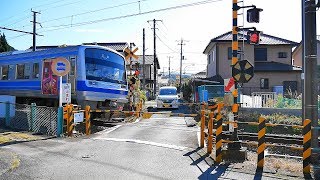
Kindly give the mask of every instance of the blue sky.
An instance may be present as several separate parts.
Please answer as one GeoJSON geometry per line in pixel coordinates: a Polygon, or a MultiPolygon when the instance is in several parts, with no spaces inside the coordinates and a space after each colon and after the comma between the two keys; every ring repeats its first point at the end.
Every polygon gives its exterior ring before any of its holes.
{"type": "MultiPolygon", "coordinates": [[[[168,56],[172,56],[171,61],[171,70],[179,71],[180,55],[180,47],[177,42],[182,38],[186,41],[183,50],[186,60],[183,61],[183,70],[189,73],[195,73],[205,69],[206,65],[206,56],[202,54],[203,50],[211,39],[232,29],[232,0],[213,0],[206,4],[192,6],[167,10],[151,13],[148,12],[202,1],[199,0],[97,0],[7,0],[2,0],[0,10],[0,26],[28,31],[32,32],[32,16],[31,9],[42,12],[37,16],[37,20],[43,26],[37,25],[37,32],[45,36],[37,38],[37,45],[56,45],[69,44],[73,45],[88,42],[134,42],[139,48],[138,54],[142,54],[142,29],[145,28],[146,34],[146,54],[153,54],[153,36],[152,23],[146,22],[153,19],[162,20],[157,23],[157,52],[160,61],[161,71],[167,71],[168,67],[168,56]],[[102,20],[101,22],[91,24],[88,22],[102,20]],[[116,18],[122,16],[131,16],[123,18],[116,18]],[[145,13],[147,14],[136,15],[140,13],[145,13]]],[[[254,26],[265,33],[298,42],[301,40],[301,1],[297,0],[244,0],[245,5],[250,5],[254,4],[263,10],[259,24],[249,24],[245,22],[245,26],[250,27],[254,26]]],[[[24,35],[20,33],[3,30],[0,31],[5,34],[10,45],[20,50],[24,50],[32,46],[32,35],[24,35]]],[[[239,25],[242,25],[242,16],[239,16],[239,25]]],[[[319,19],[319,13],[317,13],[317,19],[319,19]]],[[[318,24],[318,33],[320,28],[318,24]]]]}

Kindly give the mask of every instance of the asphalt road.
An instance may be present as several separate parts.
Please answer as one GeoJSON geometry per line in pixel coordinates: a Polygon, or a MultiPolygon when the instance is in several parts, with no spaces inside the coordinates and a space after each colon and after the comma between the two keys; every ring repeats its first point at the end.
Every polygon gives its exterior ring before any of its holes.
{"type": "Polygon", "coordinates": [[[232,171],[232,166],[214,166],[212,158],[205,154],[205,150],[198,148],[197,126],[187,128],[184,117],[168,117],[168,115],[155,115],[150,119],[146,119],[139,122],[120,125],[105,130],[88,137],[68,138],[58,138],[28,142],[7,145],[0,148],[0,161],[5,162],[6,167],[0,166],[0,179],[13,179],[17,180],[34,179],[146,179],[243,179],[253,179],[254,175],[241,173],[232,171]],[[1,158],[7,156],[6,162],[1,158]]]}

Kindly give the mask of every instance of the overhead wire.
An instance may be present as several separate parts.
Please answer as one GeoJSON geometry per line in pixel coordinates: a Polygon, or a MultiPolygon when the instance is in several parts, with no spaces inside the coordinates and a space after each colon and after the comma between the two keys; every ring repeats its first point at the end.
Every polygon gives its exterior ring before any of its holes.
{"type": "MultiPolygon", "coordinates": [[[[47,23],[48,22],[58,21],[59,20],[68,18],[72,18],[74,17],[83,15],[88,14],[99,12],[104,10],[116,8],[129,5],[138,3],[139,2],[141,1],[136,1],[134,2],[125,3],[113,6],[109,6],[104,8],[92,10],[80,13],[70,15],[57,18],[51,19],[44,21],[40,22],[43,24],[47,23]]],[[[78,2],[82,1],[84,0],[80,0],[78,1],[66,4],[60,5],[52,8],[55,8],[68,5],[77,3],[78,2]]],[[[50,8],[43,10],[44,11],[48,10],[50,8]]],[[[146,1],[148,0],[144,0],[142,1],[146,1]]]]}
{"type": "MultiPolygon", "coordinates": [[[[224,1],[222,0],[204,0],[206,1],[201,1],[193,3],[191,3],[175,6],[159,9],[147,11],[139,13],[136,13],[125,15],[114,17],[101,19],[89,21],[81,22],[73,24],[73,26],[80,26],[97,23],[113,20],[121,19],[131,17],[153,13],[164,11],[172,10],[175,9],[182,8],[199,5],[211,3],[215,2],[224,1]]],[[[70,24],[61,24],[63,25],[52,26],[47,28],[51,28],[55,27],[58,28],[54,30],[57,30],[66,28],[70,28],[70,24]],[[59,28],[60,27],[62,28],[59,28]]],[[[48,31],[43,31],[46,32],[48,31]]],[[[51,29],[50,31],[52,31],[51,29]]]]}
{"type": "MultiPolygon", "coordinates": [[[[217,2],[224,1],[222,0],[203,0],[205,1],[200,1],[192,3],[185,4],[174,6],[169,7],[160,9],[153,10],[142,12],[125,15],[108,18],[101,19],[90,21],[81,22],[73,24],[72,27],[76,27],[86,25],[98,23],[108,21],[122,19],[136,16],[154,13],[164,11],[172,10],[182,8],[195,6],[200,5],[217,2]]],[[[70,28],[70,24],[65,24],[61,25],[48,27],[45,28],[52,28],[54,29],[45,30],[38,33],[40,33],[49,32],[63,29],[70,28]]],[[[21,36],[16,36],[11,38],[12,39],[19,37],[21,36]]]]}
{"type": "MultiPolygon", "coordinates": [[[[8,21],[10,19],[17,17],[17,15],[24,13],[30,10],[30,9],[26,10],[23,10],[25,11],[18,13],[20,14],[15,14],[11,16],[0,20],[0,22],[8,21]]],[[[65,1],[67,0],[60,0],[46,4],[39,5],[37,6],[31,7],[31,10],[33,8],[45,6],[53,4],[58,2],[65,1]]],[[[27,16],[23,16],[23,18],[25,17],[27,16]]],[[[26,15],[29,16],[31,15],[26,15]]]]}
{"type": "Polygon", "coordinates": [[[161,42],[170,50],[171,50],[171,51],[176,53],[177,52],[170,47],[164,42],[163,42],[161,38],[156,34],[156,36],[160,41],[161,42]]]}

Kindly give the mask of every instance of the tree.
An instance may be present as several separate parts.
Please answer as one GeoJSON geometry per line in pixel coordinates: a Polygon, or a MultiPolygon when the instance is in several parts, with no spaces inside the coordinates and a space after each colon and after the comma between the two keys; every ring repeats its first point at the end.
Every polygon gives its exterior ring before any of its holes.
{"type": "Polygon", "coordinates": [[[13,47],[8,44],[5,36],[3,32],[2,36],[0,33],[0,53],[3,52],[11,51],[15,50],[13,47]]]}
{"type": "Polygon", "coordinates": [[[189,101],[190,101],[190,100],[192,93],[192,84],[190,80],[189,82],[187,82],[182,85],[182,89],[184,100],[189,101]]]}

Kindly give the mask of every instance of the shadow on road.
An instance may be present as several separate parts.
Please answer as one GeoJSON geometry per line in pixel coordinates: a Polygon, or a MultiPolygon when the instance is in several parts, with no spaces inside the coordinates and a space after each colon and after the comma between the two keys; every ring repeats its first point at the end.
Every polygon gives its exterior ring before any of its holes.
{"type": "Polygon", "coordinates": [[[184,156],[188,156],[193,162],[192,161],[191,165],[195,166],[199,167],[197,168],[203,173],[197,178],[201,180],[213,179],[217,179],[227,171],[228,165],[215,165],[214,163],[214,159],[208,154],[207,153],[202,155],[200,152],[201,150],[202,152],[202,148],[198,148],[196,149],[191,151],[185,154],[184,155],[184,156]],[[205,163],[210,167],[205,170],[204,170],[200,167],[200,163],[202,163],[203,162],[205,163]],[[195,156],[199,157],[196,159],[192,158],[195,156]]]}

